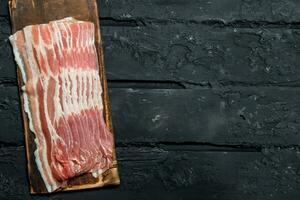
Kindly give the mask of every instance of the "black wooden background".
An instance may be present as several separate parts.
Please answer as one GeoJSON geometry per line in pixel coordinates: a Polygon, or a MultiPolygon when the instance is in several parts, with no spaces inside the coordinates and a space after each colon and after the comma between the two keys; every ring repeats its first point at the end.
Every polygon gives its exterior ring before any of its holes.
{"type": "Polygon", "coordinates": [[[275,199],[279,200],[300,199],[300,26],[300,1],[296,0],[102,0],[98,2],[100,12],[107,73],[115,133],[121,183],[120,187],[71,192],[40,196],[30,196],[27,179],[23,135],[21,122],[14,60],[8,38],[10,31],[9,17],[6,0],[0,0],[0,9],[0,133],[0,199],[138,199],[243,199],[275,199]]]}

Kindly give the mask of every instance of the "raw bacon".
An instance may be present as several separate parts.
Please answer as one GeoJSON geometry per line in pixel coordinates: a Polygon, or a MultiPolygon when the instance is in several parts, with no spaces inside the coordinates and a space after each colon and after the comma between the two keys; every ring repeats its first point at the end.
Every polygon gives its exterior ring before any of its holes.
{"type": "Polygon", "coordinates": [[[52,21],[47,24],[43,24],[27,26],[10,37],[16,61],[20,69],[24,84],[23,88],[24,107],[29,119],[29,125],[31,130],[35,135],[36,150],[34,154],[38,168],[48,191],[51,192],[65,185],[67,179],[89,172],[97,177],[112,166],[113,154],[113,137],[106,126],[103,118],[102,89],[99,74],[99,65],[94,40],[94,24],[90,22],[79,21],[69,17],[61,20],[52,21]]]}

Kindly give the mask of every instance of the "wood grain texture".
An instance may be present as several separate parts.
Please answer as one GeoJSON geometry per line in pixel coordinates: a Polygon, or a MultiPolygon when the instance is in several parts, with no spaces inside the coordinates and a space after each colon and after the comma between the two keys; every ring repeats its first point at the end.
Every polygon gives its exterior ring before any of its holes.
{"type": "MultiPolygon", "coordinates": [[[[298,22],[300,19],[300,4],[298,0],[266,0],[262,1],[256,0],[252,1],[246,0],[190,0],[188,1],[180,0],[102,0],[97,0],[99,6],[101,10],[101,17],[109,17],[120,20],[137,19],[171,20],[192,21],[196,22],[209,21],[215,21],[219,23],[228,23],[240,21],[247,26],[249,22],[263,22],[267,23],[288,22],[298,22]]],[[[6,0],[0,0],[0,15],[7,16],[8,12],[6,8],[6,0]]]]}
{"type": "Polygon", "coordinates": [[[215,151],[203,148],[201,145],[195,146],[175,145],[171,148],[167,146],[163,147],[117,147],[119,167],[122,183],[118,188],[108,188],[101,190],[94,190],[74,192],[58,193],[48,196],[30,196],[27,189],[26,173],[23,147],[10,147],[0,149],[0,168],[6,168],[8,173],[0,172],[0,199],[10,199],[17,200],[30,199],[67,200],[100,199],[118,200],[122,199],[139,200],[166,199],[175,200],[179,199],[212,200],[284,200],[288,199],[293,200],[297,200],[300,194],[299,188],[300,186],[300,158],[299,149],[295,148],[285,149],[265,149],[261,152],[238,152],[229,150],[219,151],[215,151]]]}
{"type": "Polygon", "coordinates": [[[104,11],[101,16],[105,17],[109,17],[120,20],[124,19],[125,20],[135,19],[143,21],[145,19],[154,20],[161,20],[166,23],[178,20],[182,22],[187,22],[187,21],[196,23],[207,22],[216,22],[216,24],[227,24],[241,22],[245,26],[249,26],[250,22],[261,22],[265,24],[275,22],[298,22],[300,19],[300,4],[298,0],[266,0],[262,1],[256,0],[206,0],[187,0],[189,1],[181,0],[130,0],[130,4],[127,0],[96,0],[101,4],[100,8],[104,11]]]}
{"type": "MultiPolygon", "coordinates": [[[[103,47],[105,52],[107,79],[113,81],[126,80],[171,81],[188,85],[196,84],[200,85],[217,84],[227,85],[278,86],[300,86],[300,68],[300,53],[299,40],[300,30],[296,28],[273,28],[257,27],[251,28],[217,27],[200,24],[190,24],[175,22],[168,24],[151,23],[146,25],[123,26],[117,23],[112,26],[102,26],[103,47]]],[[[9,22],[6,18],[0,17],[1,35],[0,47],[3,49],[0,53],[0,83],[16,83],[13,59],[9,43],[6,39],[9,34],[9,22]]]]}
{"type": "Polygon", "coordinates": [[[180,83],[191,83],[192,86],[196,84],[201,85],[215,84],[230,85],[272,85],[276,86],[281,85],[300,85],[300,67],[300,58],[299,39],[300,29],[243,28],[223,27],[225,28],[207,26],[202,24],[194,24],[178,23],[162,24],[154,22],[146,25],[132,27],[116,26],[104,27],[102,32],[107,67],[107,74],[108,80],[139,80],[164,81],[168,80],[180,83]]]}
{"type": "MultiPolygon", "coordinates": [[[[101,37],[99,28],[99,20],[96,1],[90,0],[80,0],[76,1],[68,0],[43,1],[33,0],[24,0],[20,1],[16,0],[11,0],[9,4],[10,15],[12,24],[12,33],[17,31],[28,25],[46,23],[53,20],[56,20],[71,16],[79,20],[92,21],[95,25],[95,43],[97,50],[100,68],[100,74],[103,90],[104,117],[107,125],[111,132],[113,131],[112,126],[107,88],[107,84],[105,75],[101,37]]],[[[33,153],[36,149],[34,139],[34,135],[30,131],[28,125],[28,119],[24,110],[24,102],[22,94],[21,87],[23,84],[19,69],[17,69],[17,74],[22,111],[24,131],[26,147],[27,163],[28,172],[30,183],[30,192],[34,194],[37,193],[47,193],[46,189],[39,173],[35,162],[33,153]]],[[[99,187],[106,185],[118,185],[120,181],[118,176],[115,152],[114,153],[114,166],[108,170],[101,176],[97,178],[92,177],[91,174],[86,174],[69,180],[66,188],[60,189],[64,191],[99,187]]]]}
{"type": "Polygon", "coordinates": [[[296,146],[300,144],[300,110],[299,105],[300,93],[300,89],[296,88],[252,88],[234,87],[225,89],[221,88],[213,90],[209,89],[126,89],[110,89],[112,108],[112,113],[114,120],[118,142],[125,143],[161,143],[165,142],[184,143],[207,143],[219,145],[237,145],[253,147],[274,146],[296,146]]]}
{"type": "MultiPolygon", "coordinates": [[[[112,116],[114,120],[114,129],[116,136],[116,141],[121,144],[128,143],[144,144],[151,143],[172,142],[176,143],[189,142],[204,142],[219,145],[231,145],[256,147],[271,146],[278,146],[282,147],[300,145],[300,110],[299,106],[300,92],[300,88],[254,87],[230,87],[214,89],[207,88],[189,89],[161,89],[143,88],[148,85],[146,82],[145,86],[132,84],[129,88],[109,88],[110,101],[112,106],[112,116]]],[[[0,99],[0,120],[5,123],[1,124],[2,130],[10,130],[2,133],[0,128],[0,144],[15,145],[23,145],[22,129],[20,122],[19,104],[16,85],[11,87],[0,88],[0,92],[5,98],[0,99]]]]}

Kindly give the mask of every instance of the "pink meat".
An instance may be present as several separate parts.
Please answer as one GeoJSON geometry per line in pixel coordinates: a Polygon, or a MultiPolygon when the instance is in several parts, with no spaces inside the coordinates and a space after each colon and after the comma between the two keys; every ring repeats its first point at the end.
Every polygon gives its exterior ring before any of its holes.
{"type": "Polygon", "coordinates": [[[94,24],[90,22],[77,21],[71,17],[45,24],[28,26],[10,37],[17,63],[21,70],[24,84],[25,109],[28,115],[30,123],[30,128],[36,137],[37,149],[35,153],[37,165],[46,186],[49,192],[63,186],[67,179],[87,172],[91,172],[97,175],[111,167],[113,159],[113,138],[103,119],[102,91],[99,73],[99,65],[94,40],[94,24]]]}

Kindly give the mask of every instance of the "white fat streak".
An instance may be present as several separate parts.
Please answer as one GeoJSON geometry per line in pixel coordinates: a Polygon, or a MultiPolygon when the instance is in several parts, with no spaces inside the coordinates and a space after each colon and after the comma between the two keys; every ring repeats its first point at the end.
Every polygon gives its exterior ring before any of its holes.
{"type": "Polygon", "coordinates": [[[93,82],[93,74],[91,73],[89,73],[88,76],[89,88],[90,86],[89,91],[88,105],[92,105],[93,103],[92,93],[93,87],[92,80],[93,82]]]}
{"type": "Polygon", "coordinates": [[[50,22],[52,23],[54,22],[59,23],[67,21],[78,21],[76,20],[72,17],[67,17],[65,18],[53,21],[50,22]]]}
{"type": "MultiPolygon", "coordinates": [[[[43,90],[44,92],[44,98],[45,117],[47,124],[47,125],[51,134],[51,139],[53,143],[56,143],[57,140],[60,140],[63,144],[64,142],[64,141],[58,134],[52,124],[50,119],[47,104],[47,99],[53,97],[48,97],[47,94],[49,81],[50,77],[52,77],[56,80],[55,91],[56,95],[58,96],[59,94],[58,77],[55,77],[51,71],[50,68],[50,66],[47,61],[46,65],[47,63],[46,67],[48,68],[48,75],[51,75],[46,77],[45,76],[44,85],[45,89],[43,90]]],[[[57,33],[56,38],[59,49],[59,51],[61,54],[61,55],[58,56],[62,56],[62,48],[63,48],[62,37],[61,33],[58,30],[57,33]]],[[[43,46],[40,46],[39,49],[43,55],[44,49],[45,50],[43,46]]],[[[59,109],[62,113],[62,108],[61,108],[59,103],[56,105],[59,105],[57,110],[59,113],[59,109]]],[[[57,97],[58,102],[59,101],[59,97],[57,97]]],[[[45,56],[47,54],[45,53],[44,53],[45,56]]]]}
{"type": "Polygon", "coordinates": [[[84,23],[81,27],[82,31],[81,32],[81,48],[84,49],[85,49],[86,43],[86,38],[85,34],[86,36],[86,31],[84,27],[83,29],[84,23]]]}
{"type": "MultiPolygon", "coordinates": [[[[65,89],[66,94],[65,96],[66,100],[66,104],[70,111],[68,114],[71,114],[72,109],[72,105],[70,93],[70,85],[68,75],[68,73],[65,73],[63,77],[64,78],[65,86],[66,91],[65,89]]],[[[67,69],[66,71],[68,71],[67,69]]]]}
{"type": "Polygon", "coordinates": [[[77,76],[76,74],[78,81],[79,85],[78,83],[78,109],[81,110],[83,109],[82,100],[82,96],[83,98],[82,94],[83,86],[82,88],[83,84],[81,80],[81,75],[82,75],[81,73],[77,73],[77,76]]]}
{"type": "Polygon", "coordinates": [[[72,88],[70,87],[69,90],[70,105],[70,109],[69,113],[73,113],[77,112],[78,108],[78,100],[77,100],[79,97],[77,93],[77,89],[78,85],[77,86],[76,78],[75,74],[72,74],[72,71],[74,71],[74,69],[65,69],[64,68],[63,73],[66,73],[66,75],[70,83],[70,86],[71,86],[72,84],[72,88]]]}
{"type": "Polygon", "coordinates": [[[69,71],[69,76],[71,80],[72,84],[72,89],[71,94],[72,92],[73,105],[75,110],[79,108],[78,101],[77,88],[78,87],[77,84],[76,76],[77,78],[77,73],[71,72],[74,70],[72,69],[70,70],[69,71]]]}
{"type": "Polygon", "coordinates": [[[83,93],[83,106],[85,110],[87,107],[87,94],[86,96],[87,90],[87,73],[86,71],[82,73],[83,83],[83,88],[84,86],[83,93]]]}
{"type": "Polygon", "coordinates": [[[93,43],[92,42],[92,38],[94,38],[93,30],[93,26],[91,26],[91,28],[89,30],[89,44],[88,42],[89,48],[93,43]]]}
{"type": "Polygon", "coordinates": [[[67,116],[73,114],[79,114],[82,110],[91,108],[95,106],[102,108],[101,88],[102,87],[98,84],[100,80],[99,78],[98,71],[89,69],[90,70],[84,70],[73,68],[62,68],[60,75],[63,84],[59,87],[62,87],[62,98],[63,105],[65,109],[64,112],[59,111],[56,117],[58,118],[63,115],[67,116]],[[89,98],[87,95],[87,87],[89,87],[89,98]],[[79,85],[77,82],[77,76],[79,80],[79,85]],[[79,94],[77,94],[77,89],[79,90],[79,94]],[[72,83],[72,88],[70,87],[72,83]]]}
{"type": "MultiPolygon", "coordinates": [[[[47,94],[49,82],[50,77],[48,76],[49,77],[44,77],[43,85],[44,99],[43,98],[44,110],[45,111],[44,113],[47,125],[47,126],[49,129],[50,135],[51,133],[51,138],[52,144],[54,144],[59,140],[62,142],[60,143],[65,143],[64,141],[57,133],[51,122],[49,115],[47,104],[47,102],[48,98],[52,98],[53,97],[49,97],[47,94]]],[[[60,165],[56,166],[61,170],[61,166],[60,165]]],[[[59,148],[58,150],[60,150],[59,148]]]]}
{"type": "MultiPolygon", "coordinates": [[[[90,52],[93,52],[95,47],[95,42],[94,44],[95,40],[95,38],[94,34],[95,36],[94,32],[95,32],[94,28],[94,24],[92,24],[92,27],[90,33],[91,31],[90,35],[91,33],[90,40],[90,52]]],[[[97,57],[96,59],[98,59],[97,57]]],[[[96,54],[96,51],[95,52],[96,54]]]]}
{"type": "MultiPolygon", "coordinates": [[[[55,107],[55,111],[54,120],[56,121],[60,119],[64,114],[66,108],[68,107],[66,101],[62,100],[62,104],[60,101],[60,95],[59,97],[60,92],[60,89],[62,89],[62,99],[64,97],[66,89],[65,86],[65,81],[64,77],[57,75],[55,75],[54,78],[56,83],[55,86],[55,93],[54,97],[55,107]],[[62,84],[61,86],[59,83],[59,78],[61,78],[62,84]],[[64,106],[64,111],[62,107],[62,106],[64,106]]],[[[62,47],[63,49],[62,42],[62,38],[57,22],[52,22],[52,27],[54,30],[55,31],[51,31],[52,36],[52,40],[58,47],[59,52],[58,53],[54,51],[55,60],[57,57],[61,57],[63,56],[62,47]]],[[[67,132],[69,139],[70,137],[70,131],[71,131],[68,125],[67,126],[68,132],[67,132]]],[[[63,66],[56,66],[59,67],[65,67],[63,66]]],[[[72,139],[67,140],[70,142],[71,140],[72,139]]],[[[70,146],[70,143],[67,144],[70,146]]]]}
{"type": "MultiPolygon", "coordinates": [[[[42,174],[41,170],[43,169],[42,164],[40,159],[40,155],[38,150],[37,148],[34,152],[35,157],[35,161],[40,172],[45,184],[46,188],[48,192],[51,192],[55,190],[59,187],[56,183],[52,182],[54,183],[48,184],[48,182],[44,180],[46,180],[46,179],[44,171],[42,174]]],[[[34,139],[34,140],[37,145],[37,146],[41,146],[40,145],[37,138],[34,139]]],[[[44,155],[44,152],[43,153],[44,155]]]]}
{"type": "Polygon", "coordinates": [[[98,177],[103,174],[103,173],[109,169],[108,167],[103,167],[105,168],[94,169],[94,171],[92,171],[92,173],[93,177],[97,178],[98,177]]]}
{"type": "MultiPolygon", "coordinates": [[[[39,141],[36,135],[35,141],[37,149],[34,152],[35,157],[35,161],[39,170],[45,185],[48,192],[51,192],[55,190],[59,187],[53,177],[51,173],[49,174],[48,175],[50,180],[48,181],[45,174],[47,170],[51,172],[47,157],[47,150],[46,148],[42,148],[42,155],[40,155],[39,151],[42,146],[45,146],[45,139],[44,137],[40,137],[42,144],[39,143],[39,141]],[[42,159],[44,161],[44,165],[46,169],[43,169],[41,162],[42,159]]],[[[36,64],[34,59],[33,58],[33,53],[31,45],[32,38],[31,37],[31,31],[32,27],[30,26],[25,28],[24,29],[24,37],[26,38],[25,43],[26,52],[28,55],[28,60],[33,74],[36,75],[38,74],[38,69],[36,68],[36,64]],[[25,33],[28,31],[29,34],[25,33]],[[31,55],[31,59],[29,58],[31,55]]],[[[24,83],[27,83],[24,63],[22,61],[15,42],[14,39],[16,39],[16,34],[9,37],[9,38],[12,44],[15,57],[17,63],[21,71],[22,76],[24,83]]],[[[24,109],[28,116],[29,120],[29,127],[32,132],[36,134],[37,134],[33,127],[31,113],[29,107],[29,100],[26,92],[25,91],[23,95],[24,97],[24,109]]],[[[37,76],[36,78],[31,81],[33,81],[33,85],[35,86],[37,81],[37,76]]],[[[38,117],[39,116],[39,109],[36,109],[37,113],[38,117]]],[[[34,101],[36,101],[34,105],[38,105],[37,99],[34,101]]],[[[41,124],[39,120],[37,124],[41,124]]],[[[36,119],[38,120],[40,119],[38,118],[36,119]]]]}
{"type": "Polygon", "coordinates": [[[86,36],[87,34],[86,41],[86,50],[89,54],[91,49],[92,48],[91,43],[91,36],[92,38],[91,33],[92,33],[91,28],[87,28],[86,31],[86,36]]]}
{"type": "Polygon", "coordinates": [[[79,70],[82,72],[79,74],[78,74],[80,85],[81,86],[80,89],[80,96],[79,103],[81,108],[79,109],[82,110],[86,109],[86,107],[84,103],[85,99],[85,88],[84,75],[83,70],[79,70]]]}
{"type": "Polygon", "coordinates": [[[77,48],[82,48],[83,47],[84,39],[84,31],[81,30],[82,26],[79,26],[80,34],[80,36],[79,41],[80,39],[79,43],[80,41],[80,46],[77,48]]]}
{"type": "MultiPolygon", "coordinates": [[[[54,104],[56,108],[54,111],[54,121],[57,120],[63,111],[59,100],[59,95],[60,87],[58,75],[53,75],[55,74],[51,73],[52,78],[54,79],[56,84],[55,85],[54,100],[54,104]]],[[[50,29],[49,32],[51,36],[51,42],[50,44],[46,44],[43,40],[40,40],[40,44],[39,49],[43,50],[45,52],[45,48],[46,48],[51,51],[53,51],[54,60],[55,59],[57,59],[57,55],[58,56],[54,50],[54,46],[55,42],[58,46],[60,39],[59,41],[57,34],[56,36],[55,31],[51,31],[51,29],[49,25],[47,25],[47,28],[50,29]]],[[[49,71],[51,71],[50,68],[50,63],[48,63],[48,59],[44,59],[46,60],[49,71]]],[[[68,20],[70,19],[66,18],[64,19],[58,21],[68,20]]],[[[46,53],[45,53],[45,57],[47,57],[46,53]]],[[[61,51],[59,52],[62,53],[61,51]]],[[[72,18],[71,16],[70,18],[72,18]]],[[[60,50],[62,49],[58,49],[60,50]]],[[[40,31],[39,32],[40,34],[40,31]]]]}
{"type": "Polygon", "coordinates": [[[95,43],[95,30],[93,22],[92,25],[90,33],[91,34],[90,37],[90,43],[91,47],[94,47],[95,45],[94,41],[95,43]]]}
{"type": "Polygon", "coordinates": [[[78,28],[77,33],[76,45],[76,49],[80,48],[79,47],[79,43],[80,39],[79,41],[80,33],[80,26],[81,25],[77,24],[77,30],[78,28]]]}
{"type": "Polygon", "coordinates": [[[56,110],[55,108],[54,119],[55,121],[59,119],[60,115],[61,117],[63,112],[62,107],[60,103],[59,94],[59,93],[61,86],[59,83],[59,80],[58,75],[54,77],[56,83],[55,87],[54,100],[55,106],[56,110]]]}
{"type": "Polygon", "coordinates": [[[44,44],[42,40],[40,28],[38,30],[39,38],[39,42],[37,47],[38,58],[40,58],[40,56],[43,56],[45,64],[46,64],[46,69],[48,76],[46,76],[44,77],[43,86],[45,87],[43,91],[44,93],[44,101],[45,117],[49,130],[53,137],[52,138],[55,143],[55,140],[62,140],[62,138],[57,134],[56,130],[51,122],[49,115],[47,103],[48,98],[53,98],[54,97],[49,97],[47,91],[48,93],[48,86],[50,78],[51,77],[55,78],[54,77],[54,75],[52,72],[49,64],[48,61],[44,44]],[[47,98],[45,98],[46,96],[47,98]]]}
{"type": "MultiPolygon", "coordinates": [[[[49,76],[44,76],[43,87],[46,87],[43,89],[44,95],[44,101],[45,117],[49,130],[53,135],[52,135],[54,140],[61,139],[61,138],[56,132],[56,131],[51,122],[49,115],[47,103],[48,98],[47,91],[48,93],[48,86],[50,78],[51,77],[53,77],[53,73],[51,72],[49,63],[48,63],[45,47],[42,42],[40,28],[38,28],[38,31],[39,41],[37,48],[36,46],[38,57],[39,60],[41,55],[42,56],[43,56],[45,61],[47,72],[49,76]],[[46,96],[47,98],[45,98],[46,96]]],[[[52,97],[51,97],[49,98],[54,98],[52,97]]]]}
{"type": "Polygon", "coordinates": [[[60,74],[61,81],[62,95],[62,102],[64,110],[64,114],[67,115],[71,114],[67,111],[70,110],[66,107],[68,107],[67,96],[67,92],[65,80],[65,76],[66,76],[64,72],[63,73],[63,69],[60,74]]]}
{"type": "MultiPolygon", "coordinates": [[[[54,39],[54,35],[53,31],[51,31],[50,27],[47,25],[46,25],[48,30],[50,34],[52,39],[51,38],[51,43],[49,44],[45,43],[44,40],[41,40],[39,41],[41,45],[42,43],[43,45],[44,46],[48,49],[52,50],[53,49],[54,39]]],[[[40,33],[40,28],[39,30],[39,35],[40,33]]],[[[45,25],[40,25],[43,26],[45,25]]]]}
{"type": "MultiPolygon", "coordinates": [[[[11,35],[9,38],[11,43],[13,47],[13,50],[17,64],[18,65],[22,75],[23,82],[25,83],[27,82],[26,77],[25,68],[24,64],[22,60],[16,44],[16,35],[11,35]]],[[[43,178],[45,185],[48,191],[52,191],[52,186],[45,181],[46,180],[45,173],[43,173],[43,168],[40,159],[39,150],[40,146],[38,138],[36,137],[34,140],[36,144],[37,148],[34,152],[35,157],[35,161],[39,170],[40,170],[42,178],[43,178]]],[[[28,116],[29,120],[29,127],[32,132],[36,133],[33,127],[33,125],[31,113],[29,107],[29,101],[27,93],[26,94],[26,90],[23,94],[24,102],[24,109],[28,116]]]]}
{"type": "MultiPolygon", "coordinates": [[[[32,74],[38,76],[40,73],[40,69],[39,71],[38,65],[34,57],[34,55],[32,45],[33,41],[32,36],[32,26],[28,26],[24,28],[25,45],[27,56],[28,54],[28,59],[29,65],[32,71],[32,74]]],[[[33,77],[37,79],[39,78],[37,77],[33,77]]]]}
{"type": "MultiPolygon", "coordinates": [[[[71,84],[67,73],[65,76],[66,80],[65,80],[67,84],[67,89],[68,93],[67,96],[64,97],[68,98],[68,103],[66,107],[67,112],[70,112],[68,111],[73,109],[73,106],[72,99],[69,97],[73,95],[69,94],[72,92],[70,90],[71,84]]],[[[68,132],[67,132],[69,140],[69,144],[70,146],[71,142],[73,142],[71,130],[68,132]]],[[[62,68],[65,69],[67,68],[62,68]]],[[[71,164],[73,163],[72,161],[71,164]]],[[[67,119],[66,117],[65,119],[67,119]]]]}
{"type": "Polygon", "coordinates": [[[62,51],[63,45],[62,38],[59,28],[57,24],[57,22],[54,22],[50,25],[52,25],[54,36],[53,38],[55,43],[56,43],[58,47],[59,55],[61,58],[63,55],[62,51]]]}
{"type": "Polygon", "coordinates": [[[13,52],[15,57],[15,60],[21,72],[22,78],[24,83],[26,84],[26,76],[24,63],[23,63],[19,52],[17,46],[16,42],[17,38],[17,33],[15,34],[10,36],[9,39],[11,43],[13,48],[13,52]]]}
{"type": "Polygon", "coordinates": [[[50,69],[50,65],[49,65],[46,52],[45,47],[46,47],[45,44],[41,38],[42,38],[41,36],[41,32],[39,27],[38,32],[39,38],[39,42],[37,47],[38,51],[37,50],[38,58],[39,60],[42,57],[44,60],[45,66],[46,64],[47,74],[49,74],[53,76],[53,74],[50,69]]]}
{"type": "Polygon", "coordinates": [[[74,48],[73,44],[73,40],[71,39],[75,36],[72,36],[72,32],[73,33],[70,27],[70,25],[68,25],[67,28],[70,34],[71,34],[70,39],[70,48],[73,49],[74,48]]]}
{"type": "Polygon", "coordinates": [[[101,169],[97,169],[93,172],[92,173],[93,177],[97,178],[98,177],[106,170],[101,169]]]}
{"type": "Polygon", "coordinates": [[[87,83],[89,83],[89,80],[92,75],[90,71],[87,71],[85,74],[85,78],[84,76],[85,82],[85,88],[86,88],[84,92],[85,99],[84,104],[87,109],[91,108],[91,104],[89,103],[89,99],[92,97],[88,97],[87,92],[91,90],[92,90],[91,85],[87,83]]]}
{"type": "Polygon", "coordinates": [[[81,92],[81,96],[80,103],[83,110],[84,108],[84,102],[83,104],[84,100],[84,85],[83,78],[83,74],[82,72],[79,76],[79,79],[81,87],[80,94],[81,92]]]}
{"type": "MultiPolygon", "coordinates": [[[[55,60],[57,57],[57,55],[55,51],[54,50],[54,43],[59,43],[58,37],[56,36],[54,31],[49,30],[51,36],[51,42],[50,44],[46,44],[43,40],[40,40],[38,49],[41,51],[47,65],[48,70],[48,74],[54,79],[56,84],[55,85],[54,100],[54,104],[56,107],[56,109],[54,111],[54,120],[58,119],[58,118],[62,112],[62,108],[59,102],[59,92],[60,88],[58,75],[53,74],[52,70],[51,72],[50,64],[48,61],[46,53],[46,47],[47,49],[48,50],[53,51],[53,55],[55,60]]],[[[47,24],[47,28],[50,29],[50,28],[47,24]]],[[[39,30],[39,35],[40,33],[40,28],[39,30]]],[[[68,20],[67,18],[66,20],[68,20]]],[[[41,39],[41,36],[40,37],[41,39]]]]}
{"type": "Polygon", "coordinates": [[[92,76],[92,85],[93,87],[91,93],[92,91],[92,103],[95,104],[96,89],[95,83],[96,85],[95,76],[92,76]]]}
{"type": "Polygon", "coordinates": [[[93,91],[93,103],[96,107],[97,103],[98,94],[97,94],[99,89],[98,88],[97,80],[97,76],[93,76],[93,88],[94,86],[93,91]]]}
{"type": "Polygon", "coordinates": [[[76,75],[76,76],[78,80],[78,85],[77,83],[78,91],[78,96],[77,101],[78,105],[77,109],[78,108],[77,112],[81,110],[83,110],[82,100],[83,96],[82,94],[83,86],[82,88],[83,84],[82,82],[81,79],[82,81],[81,75],[82,77],[82,73],[76,73],[75,71],[76,75]]]}
{"type": "Polygon", "coordinates": [[[70,81],[70,72],[69,72],[66,77],[67,81],[67,85],[68,93],[69,97],[68,95],[69,101],[69,106],[71,109],[72,110],[76,109],[74,108],[75,106],[73,102],[74,101],[71,88],[73,89],[72,86],[73,88],[72,84],[73,84],[71,79],[70,81]]]}
{"type": "MultiPolygon", "coordinates": [[[[10,36],[9,39],[12,45],[14,54],[15,56],[15,60],[21,72],[22,77],[23,81],[25,84],[26,86],[27,81],[25,69],[25,66],[23,62],[16,43],[17,37],[17,33],[15,34],[10,36]]],[[[29,127],[32,132],[34,132],[34,130],[33,126],[31,113],[29,107],[29,101],[27,93],[25,88],[25,91],[23,92],[24,104],[24,109],[28,116],[29,120],[29,127]]]]}
{"type": "MultiPolygon", "coordinates": [[[[42,140],[40,145],[36,137],[35,141],[37,148],[34,153],[35,155],[35,161],[37,164],[39,170],[43,179],[48,192],[51,192],[55,190],[59,187],[56,182],[51,172],[51,171],[47,156],[47,148],[43,148],[41,147],[46,147],[46,142],[44,136],[43,134],[41,138],[42,140]],[[48,182],[45,173],[48,173],[46,172],[50,172],[50,173],[47,174],[50,180],[49,184],[48,182]],[[43,169],[41,162],[41,158],[43,161],[45,169],[43,169]],[[42,148],[42,154],[41,156],[39,153],[39,149],[42,148]]],[[[29,26],[24,28],[24,35],[26,39],[25,41],[26,45],[25,44],[27,55],[28,53],[28,59],[30,67],[35,78],[31,81],[33,81],[33,85],[36,86],[37,85],[39,70],[37,66],[36,60],[34,59],[32,45],[32,26],[29,26]]],[[[36,97],[35,100],[35,105],[38,105],[38,101],[36,97]]],[[[39,115],[40,117],[39,109],[36,109],[38,117],[39,115]]],[[[38,121],[37,124],[41,124],[40,120],[41,119],[37,118],[38,121]]],[[[32,121],[31,116],[28,121],[32,121]]]]}
{"type": "Polygon", "coordinates": [[[91,46],[92,44],[94,48],[95,46],[95,27],[93,23],[92,25],[92,37],[91,37],[92,39],[91,46]]]}
{"type": "MultiPolygon", "coordinates": [[[[72,112],[73,109],[74,111],[74,106],[71,93],[71,83],[69,79],[69,75],[67,74],[66,73],[65,78],[66,86],[68,93],[66,97],[68,99],[67,102],[67,112],[70,113],[72,112]],[[70,109],[70,112],[69,111],[70,109]]],[[[70,134],[68,131],[68,135],[69,141],[69,143],[71,139],[72,140],[71,132],[70,134]]],[[[70,143],[69,144],[70,146],[70,143]]]]}
{"type": "Polygon", "coordinates": [[[48,89],[49,81],[50,77],[49,76],[45,76],[47,77],[44,77],[43,86],[43,96],[44,96],[43,100],[45,112],[45,118],[47,123],[47,127],[49,128],[50,133],[52,137],[51,138],[53,141],[54,143],[57,139],[58,140],[64,141],[63,140],[57,133],[51,122],[49,115],[47,103],[48,103],[48,98],[52,98],[54,97],[49,97],[47,91],[48,93],[48,89]]]}
{"type": "Polygon", "coordinates": [[[69,36],[69,32],[68,32],[66,27],[64,23],[61,23],[59,24],[62,31],[63,29],[66,34],[66,37],[65,39],[67,46],[66,48],[69,52],[71,48],[70,44],[70,41],[69,41],[71,37],[69,36]]]}
{"type": "Polygon", "coordinates": [[[95,86],[96,90],[95,93],[96,91],[95,100],[95,105],[99,106],[100,110],[101,109],[103,108],[102,97],[102,89],[99,75],[97,74],[95,77],[95,82],[96,80],[95,86]]]}
{"type": "Polygon", "coordinates": [[[89,33],[89,29],[87,28],[88,26],[88,24],[85,24],[86,28],[85,29],[85,44],[84,48],[88,47],[89,45],[89,37],[90,39],[89,33]]]}

